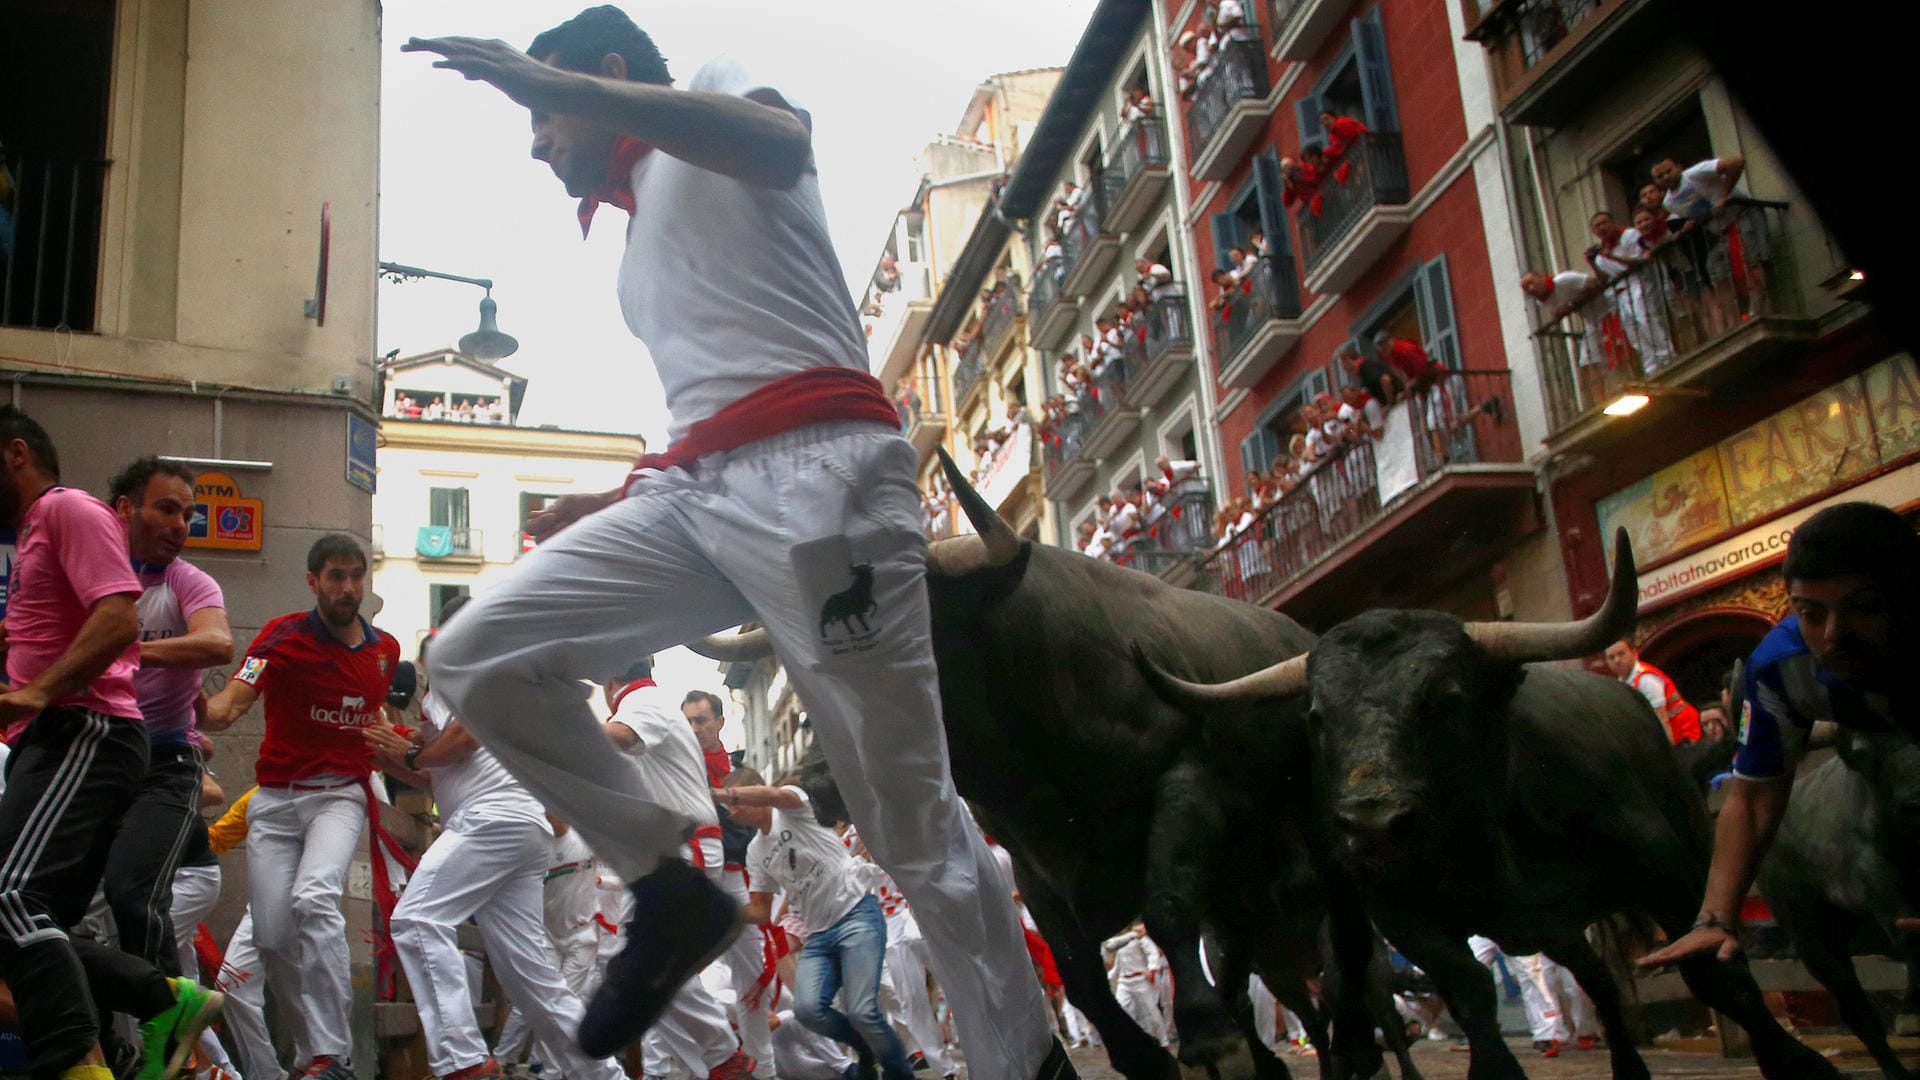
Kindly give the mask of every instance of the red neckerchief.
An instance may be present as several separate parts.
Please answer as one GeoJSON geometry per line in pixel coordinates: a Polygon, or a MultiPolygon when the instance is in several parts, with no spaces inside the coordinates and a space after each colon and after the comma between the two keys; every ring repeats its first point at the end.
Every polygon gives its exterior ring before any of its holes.
{"type": "Polygon", "coordinates": [[[653,149],[650,145],[630,137],[623,137],[617,140],[609,157],[607,175],[601,188],[581,199],[577,212],[584,240],[588,234],[593,216],[602,203],[613,205],[631,214],[635,211],[635,202],[631,186],[631,176],[634,166],[653,149]]]}
{"type": "Polygon", "coordinates": [[[627,695],[636,690],[645,687],[658,687],[656,681],[650,678],[636,679],[619,691],[614,697],[611,708],[616,712],[627,695]]]}
{"type": "Polygon", "coordinates": [[[721,787],[733,768],[731,756],[722,748],[702,750],[711,787],[721,787]]]}

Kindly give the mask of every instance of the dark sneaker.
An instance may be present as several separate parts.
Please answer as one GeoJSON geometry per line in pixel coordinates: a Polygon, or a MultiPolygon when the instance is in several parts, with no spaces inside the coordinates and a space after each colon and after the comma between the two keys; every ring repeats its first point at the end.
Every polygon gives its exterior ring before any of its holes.
{"type": "Polygon", "coordinates": [[[1036,1076],[1036,1080],[1081,1080],[1061,1042],[1056,1037],[1053,1041],[1048,1055],[1043,1062],[1036,1076]]]}
{"type": "Polygon", "coordinates": [[[915,1051],[908,1056],[908,1060],[909,1064],[915,1072],[922,1072],[930,1070],[930,1066],[923,1052],[915,1051]]]}
{"type": "Polygon", "coordinates": [[[355,1080],[349,1063],[329,1056],[321,1055],[314,1058],[302,1075],[301,1080],[355,1080]]]}
{"type": "Polygon", "coordinates": [[[624,949],[608,963],[605,978],[588,1004],[578,1033],[581,1050],[593,1059],[613,1056],[646,1033],[686,981],[725,951],[742,929],[738,905],[701,871],[677,859],[667,859],[654,872],[628,885],[635,902],[624,949]]]}
{"type": "Polygon", "coordinates": [[[174,1005],[141,1023],[143,1062],[136,1080],[172,1080],[186,1070],[197,1047],[200,1034],[221,1012],[225,998],[220,992],[204,988],[192,980],[178,977],[169,980],[175,996],[174,1005]]]}

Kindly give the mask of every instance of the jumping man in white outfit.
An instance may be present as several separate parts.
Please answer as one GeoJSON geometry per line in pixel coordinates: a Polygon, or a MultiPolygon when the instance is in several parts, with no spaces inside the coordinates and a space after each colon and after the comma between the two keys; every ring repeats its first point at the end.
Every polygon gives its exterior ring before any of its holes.
{"type": "Polygon", "coordinates": [[[811,713],[814,729],[869,848],[911,901],[959,1023],[964,1053],[975,1075],[1016,1080],[1073,1076],[1064,1051],[1051,1036],[1009,896],[987,889],[988,855],[952,785],[932,655],[915,450],[901,438],[890,399],[867,371],[866,344],[827,232],[812,154],[810,117],[778,90],[724,59],[703,66],[681,91],[651,41],[617,9],[599,6],[536,38],[528,55],[500,42],[458,38],[409,41],[404,49],[439,54],[436,65],[491,84],[532,111],[534,157],[548,163],[589,220],[601,201],[630,210],[618,295],[630,329],[647,344],[674,417],[669,451],[643,460],[622,490],[564,497],[527,524],[541,544],[437,643],[440,687],[472,730],[532,792],[583,832],[591,847],[630,884],[636,904],[628,944],[590,1004],[580,1038],[588,1052],[610,1052],[644,1033],[685,979],[720,953],[738,932],[738,905],[677,855],[694,823],[651,792],[632,761],[597,750],[579,680],[597,678],[636,657],[753,619],[763,623],[811,713]]]}

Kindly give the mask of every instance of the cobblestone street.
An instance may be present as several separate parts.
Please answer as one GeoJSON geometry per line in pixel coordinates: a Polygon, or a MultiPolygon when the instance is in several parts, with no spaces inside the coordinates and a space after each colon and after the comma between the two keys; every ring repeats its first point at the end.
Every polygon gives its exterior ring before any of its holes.
{"type": "MultiPolygon", "coordinates": [[[[1642,1051],[1653,1077],[1713,1078],[1717,1080],[1747,1080],[1760,1077],[1759,1069],[1750,1061],[1727,1061],[1714,1054],[1651,1049],[1642,1051]]],[[[1532,1080],[1605,1080],[1612,1075],[1605,1050],[1590,1052],[1567,1050],[1557,1059],[1540,1059],[1523,1040],[1511,1040],[1515,1051],[1532,1080]]],[[[1427,1080],[1464,1080],[1470,1056],[1435,1043],[1422,1043],[1415,1048],[1415,1062],[1427,1080]]],[[[1120,1075],[1108,1067],[1102,1050],[1075,1050],[1072,1055],[1083,1080],[1120,1080],[1120,1075]]],[[[1845,1051],[1832,1058],[1847,1078],[1878,1078],[1880,1074],[1866,1054],[1845,1051]]],[[[1286,1061],[1295,1078],[1312,1080],[1320,1075],[1314,1058],[1287,1056],[1286,1061]]],[[[1904,1039],[1907,1045],[1902,1052],[1909,1064],[1920,1063],[1920,1045],[1904,1039]]],[[[1823,1049],[1846,1044],[1846,1040],[1813,1036],[1806,1041],[1823,1049]]]]}

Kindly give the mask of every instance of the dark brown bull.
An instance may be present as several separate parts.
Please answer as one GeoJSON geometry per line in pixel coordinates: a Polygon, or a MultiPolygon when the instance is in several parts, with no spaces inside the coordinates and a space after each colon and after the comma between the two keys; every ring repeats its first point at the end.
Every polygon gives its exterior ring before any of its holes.
{"type": "MultiPolygon", "coordinates": [[[[1704,803],[1671,754],[1663,728],[1642,697],[1619,681],[1540,662],[1588,656],[1623,636],[1634,620],[1636,596],[1630,545],[1619,535],[1613,588],[1603,609],[1582,622],[1550,625],[1470,624],[1439,612],[1369,611],[1334,627],[1305,654],[1223,686],[1204,686],[1156,675],[1156,687],[1195,716],[1267,701],[1281,724],[1306,700],[1313,737],[1316,843],[1359,886],[1367,912],[1391,942],[1431,977],[1471,1040],[1473,1080],[1525,1075],[1499,1034],[1493,980],[1465,945],[1469,934],[1484,934],[1515,953],[1543,952],[1569,969],[1596,1004],[1608,1036],[1615,1077],[1648,1077],[1624,1021],[1618,987],[1583,935],[1587,925],[1620,911],[1645,911],[1674,939],[1688,931],[1705,886],[1711,843],[1704,803]]],[[[1830,1063],[1786,1034],[1772,1018],[1745,967],[1696,958],[1679,966],[1694,995],[1746,1027],[1765,1076],[1781,1080],[1839,1076],[1830,1063]]]]}
{"type": "MultiPolygon", "coordinates": [[[[1123,1013],[1108,987],[1100,942],[1141,917],[1172,965],[1181,1062],[1225,1065],[1224,1075],[1287,1076],[1287,1069],[1254,1036],[1246,979],[1251,969],[1324,1041],[1325,1024],[1305,986],[1324,969],[1321,943],[1329,909],[1352,911],[1353,903],[1331,903],[1326,884],[1307,860],[1303,721],[1274,726],[1269,717],[1207,717],[1205,724],[1158,700],[1128,653],[1136,641],[1157,661],[1198,678],[1226,678],[1308,648],[1313,636],[1279,612],[1167,585],[1156,577],[1018,538],[942,453],[954,490],[979,534],[935,543],[928,556],[933,639],[955,781],[990,833],[1013,854],[1021,893],[1054,954],[1069,998],[1099,1029],[1115,1069],[1131,1080],[1161,1080],[1181,1074],[1172,1057],[1123,1013]],[[1218,991],[1203,972],[1199,950],[1203,930],[1216,946],[1218,991]]],[[[695,649],[721,660],[767,655],[763,634],[708,639],[695,649]]],[[[1356,1052],[1365,1075],[1380,1058],[1370,1038],[1356,1052]]],[[[1372,934],[1362,919],[1352,932],[1366,949],[1372,934]]],[[[1398,1038],[1405,1074],[1416,1076],[1398,1038]]],[[[1382,996],[1372,1006],[1393,1016],[1382,996]]]]}

